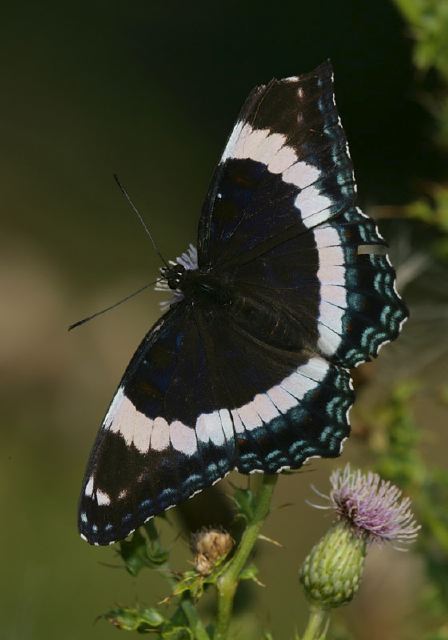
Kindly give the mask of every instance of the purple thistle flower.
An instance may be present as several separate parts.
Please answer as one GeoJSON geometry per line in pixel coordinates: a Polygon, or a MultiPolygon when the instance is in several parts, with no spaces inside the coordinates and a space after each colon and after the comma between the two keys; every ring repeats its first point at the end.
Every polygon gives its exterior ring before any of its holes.
{"type": "Polygon", "coordinates": [[[395,542],[399,544],[411,544],[416,538],[420,527],[416,522],[411,509],[411,502],[409,498],[404,498],[400,489],[391,483],[382,479],[378,474],[371,472],[363,473],[359,470],[353,471],[348,463],[344,469],[335,470],[330,476],[331,490],[329,496],[322,494],[313,487],[318,495],[332,503],[328,506],[312,505],[320,508],[335,509],[339,519],[348,523],[354,532],[370,543],[375,542],[395,542]]]}

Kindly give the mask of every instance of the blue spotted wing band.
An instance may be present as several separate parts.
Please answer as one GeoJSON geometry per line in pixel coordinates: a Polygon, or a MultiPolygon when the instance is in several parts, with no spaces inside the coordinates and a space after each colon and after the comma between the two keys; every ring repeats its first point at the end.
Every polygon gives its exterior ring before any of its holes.
{"type": "Polygon", "coordinates": [[[334,101],[332,68],[327,62],[308,74],[276,81],[254,89],[244,105],[213,178],[200,218],[197,251],[192,247],[163,272],[165,288],[173,294],[168,309],[143,340],[126,371],[99,432],[87,468],[80,501],[79,524],[81,535],[92,544],[109,544],[123,538],[149,518],[185,500],[224,477],[229,471],[273,473],[302,466],[309,457],[337,457],[349,432],[348,412],[354,400],[349,368],[376,356],[381,345],[396,338],[408,313],[395,289],[395,275],[374,222],[356,207],[354,177],[346,140],[334,101]]]}

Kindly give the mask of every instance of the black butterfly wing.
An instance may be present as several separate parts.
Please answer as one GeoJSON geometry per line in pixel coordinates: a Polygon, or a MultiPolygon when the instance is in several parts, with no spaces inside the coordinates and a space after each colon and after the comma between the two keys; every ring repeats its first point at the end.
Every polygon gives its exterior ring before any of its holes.
{"type": "Polygon", "coordinates": [[[223,311],[213,323],[208,322],[204,330],[210,341],[211,360],[216,363],[212,376],[221,393],[220,406],[229,409],[236,446],[236,469],[244,474],[259,471],[272,473],[300,467],[309,457],[333,457],[339,455],[343,440],[349,435],[348,412],[353,402],[353,389],[348,371],[329,362],[309,350],[300,334],[301,328],[290,315],[286,308],[277,306],[274,314],[263,295],[254,297],[250,291],[246,294],[239,288],[237,302],[223,311]]]}
{"type": "Polygon", "coordinates": [[[281,238],[287,229],[300,233],[321,223],[353,204],[355,190],[352,164],[347,151],[347,143],[334,101],[332,64],[324,63],[309,74],[281,80],[272,80],[268,85],[254,88],[243,106],[216,170],[204,205],[199,228],[199,265],[203,267],[225,262],[231,257],[237,258],[243,253],[265,242],[281,238]]]}
{"type": "Polygon", "coordinates": [[[408,313],[395,288],[395,273],[385,253],[385,244],[374,222],[355,206],[356,187],[346,138],[335,104],[331,63],[327,62],[305,75],[269,83],[254,90],[244,105],[214,176],[203,210],[199,227],[199,264],[202,268],[231,273],[235,281],[264,292],[268,304],[277,304],[280,299],[298,321],[310,347],[330,360],[347,368],[376,356],[381,345],[396,338],[408,313]]]}
{"type": "MultiPolygon", "coordinates": [[[[210,378],[203,344],[190,306],[180,301],[150,331],[139,346],[124,375],[99,432],[86,471],[79,505],[79,528],[82,536],[92,544],[107,544],[122,539],[147,519],[186,499],[225,475],[235,464],[234,443],[220,430],[215,429],[206,441],[198,441],[195,429],[199,414],[212,415],[216,404],[210,391],[210,378]]],[[[205,418],[206,422],[216,424],[215,418],[205,418]]]]}
{"type": "MultiPolygon", "coordinates": [[[[298,467],[308,458],[315,455],[335,456],[339,454],[342,440],[348,435],[347,413],[353,398],[348,372],[303,349],[290,350],[282,337],[290,322],[277,322],[274,332],[265,340],[254,337],[246,328],[256,301],[244,297],[231,308],[202,308],[184,301],[176,304],[146,336],[128,367],[98,435],[86,472],[79,508],[79,526],[82,536],[92,544],[108,544],[123,538],[149,518],[186,499],[221,478],[234,467],[245,473],[258,470],[269,472],[298,467]]],[[[268,314],[264,319],[267,328],[273,318],[268,314]]]]}

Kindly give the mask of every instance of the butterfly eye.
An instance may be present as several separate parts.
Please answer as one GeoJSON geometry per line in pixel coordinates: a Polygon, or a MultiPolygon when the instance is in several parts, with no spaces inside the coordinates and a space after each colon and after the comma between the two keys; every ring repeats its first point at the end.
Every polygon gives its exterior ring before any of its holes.
{"type": "Polygon", "coordinates": [[[176,264],[168,268],[164,267],[160,269],[162,276],[168,283],[171,288],[174,288],[170,285],[174,284],[179,283],[182,277],[186,270],[184,266],[180,264],[176,264]]]}
{"type": "Polygon", "coordinates": [[[176,264],[171,267],[162,270],[162,274],[164,278],[165,278],[170,289],[178,289],[184,273],[186,269],[182,264],[176,264]]]}

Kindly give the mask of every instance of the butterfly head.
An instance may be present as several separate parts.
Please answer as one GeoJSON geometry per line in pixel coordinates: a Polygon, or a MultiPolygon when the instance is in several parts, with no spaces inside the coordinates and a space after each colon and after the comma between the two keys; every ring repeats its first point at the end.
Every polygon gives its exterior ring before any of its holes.
{"type": "Polygon", "coordinates": [[[160,269],[162,277],[164,282],[159,286],[159,290],[167,287],[173,291],[176,301],[185,297],[199,301],[205,304],[228,304],[231,300],[228,278],[197,269],[191,269],[179,263],[176,263],[160,269]]]}
{"type": "Polygon", "coordinates": [[[179,290],[182,279],[186,269],[182,264],[176,263],[169,267],[162,267],[161,272],[163,278],[167,283],[169,288],[173,290],[179,290]]]}

